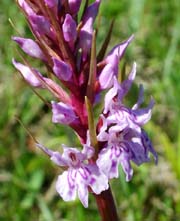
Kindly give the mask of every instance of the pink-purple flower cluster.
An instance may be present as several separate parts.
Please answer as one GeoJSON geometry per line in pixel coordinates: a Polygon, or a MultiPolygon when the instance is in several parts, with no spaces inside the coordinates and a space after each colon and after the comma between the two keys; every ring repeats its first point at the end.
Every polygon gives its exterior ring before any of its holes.
{"type": "Polygon", "coordinates": [[[56,185],[56,190],[65,201],[73,200],[78,196],[84,206],[88,207],[88,192],[91,191],[97,195],[109,188],[108,180],[119,176],[118,165],[121,165],[126,175],[127,182],[132,178],[133,170],[131,166],[131,161],[138,165],[150,160],[149,153],[152,153],[157,163],[157,155],[146,133],[142,127],[150,120],[152,108],[154,104],[153,98],[150,100],[149,105],[145,108],[140,107],[143,101],[143,87],[140,85],[138,102],[131,108],[127,107],[123,104],[123,99],[130,89],[136,73],[136,64],[134,64],[128,78],[121,83],[118,82],[118,66],[127,47],[134,37],[132,36],[122,43],[117,45],[105,56],[105,51],[100,61],[93,55],[95,46],[95,35],[94,24],[99,8],[101,1],[97,0],[88,6],[88,1],[74,0],[18,0],[18,3],[25,15],[35,39],[19,37],[11,37],[21,48],[26,54],[34,58],[40,59],[43,64],[47,67],[47,74],[43,74],[33,67],[24,59],[24,64],[20,63],[13,58],[13,64],[30,86],[41,89],[46,89],[52,93],[53,99],[50,105],[52,112],[52,122],[67,125],[73,129],[80,139],[82,146],[82,150],[75,148],[63,146],[63,153],[55,152],[38,143],[37,146],[45,152],[53,162],[65,171],[58,178],[56,185]],[[89,109],[98,103],[97,98],[103,91],[108,89],[104,101],[104,108],[95,127],[96,145],[94,145],[90,123],[89,109]],[[91,107],[86,106],[86,98],[89,100],[91,107]],[[81,7],[82,15],[78,14],[81,7]]]}

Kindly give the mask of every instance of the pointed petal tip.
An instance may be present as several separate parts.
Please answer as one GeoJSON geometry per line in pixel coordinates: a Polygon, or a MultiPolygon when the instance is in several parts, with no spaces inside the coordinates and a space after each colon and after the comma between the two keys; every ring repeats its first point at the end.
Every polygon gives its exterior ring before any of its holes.
{"type": "Polygon", "coordinates": [[[50,157],[53,155],[53,152],[41,144],[39,143],[35,143],[36,146],[40,149],[46,154],[50,157]]]}
{"type": "Polygon", "coordinates": [[[137,67],[136,62],[134,62],[130,73],[128,77],[128,80],[133,81],[134,81],[136,74],[136,69],[137,67]]]}
{"type": "Polygon", "coordinates": [[[15,58],[12,58],[12,63],[15,67],[15,65],[17,61],[16,62],[15,58]]]}
{"type": "Polygon", "coordinates": [[[128,172],[130,173],[126,173],[126,182],[130,182],[133,176],[133,169],[132,169],[128,172]]]}
{"type": "Polygon", "coordinates": [[[17,37],[15,36],[11,36],[11,40],[16,41],[17,37]]]}
{"type": "Polygon", "coordinates": [[[39,143],[35,143],[36,146],[44,152],[46,152],[46,148],[41,144],[39,143]]]}
{"type": "Polygon", "coordinates": [[[128,42],[129,44],[135,37],[135,35],[133,34],[129,37],[128,42]]]}
{"type": "Polygon", "coordinates": [[[137,64],[134,60],[133,64],[133,68],[136,69],[137,68],[137,64]]]}

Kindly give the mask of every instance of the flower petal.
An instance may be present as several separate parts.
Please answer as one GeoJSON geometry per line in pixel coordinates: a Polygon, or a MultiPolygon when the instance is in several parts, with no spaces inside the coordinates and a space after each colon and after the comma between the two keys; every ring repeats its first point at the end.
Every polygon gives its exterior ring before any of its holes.
{"type": "Polygon", "coordinates": [[[50,23],[46,17],[39,15],[35,15],[37,14],[33,13],[29,15],[29,20],[32,26],[34,31],[38,33],[40,34],[38,35],[45,35],[45,34],[49,35],[51,31],[50,30],[50,23]]]}
{"type": "Polygon", "coordinates": [[[114,55],[117,55],[119,60],[121,59],[127,47],[132,40],[133,40],[134,36],[133,34],[132,36],[131,36],[125,41],[115,46],[110,52],[106,58],[106,61],[109,63],[111,63],[111,61],[114,55]]]}
{"type": "Polygon", "coordinates": [[[63,175],[59,175],[56,183],[56,190],[63,199],[65,201],[71,201],[76,199],[76,190],[77,188],[75,182],[76,184],[74,176],[74,171],[66,171],[61,174],[63,175]]]}
{"type": "Polygon", "coordinates": [[[103,111],[105,115],[109,110],[111,105],[112,105],[113,101],[113,99],[117,94],[119,87],[119,83],[116,77],[114,75],[114,83],[112,88],[106,93],[105,97],[104,101],[105,99],[104,106],[104,111],[103,111]]]}
{"type": "Polygon", "coordinates": [[[150,120],[152,113],[152,109],[154,105],[154,103],[155,103],[153,99],[151,99],[149,103],[148,107],[134,110],[132,110],[132,115],[133,113],[135,117],[133,118],[135,123],[141,126],[145,124],[150,120]]]}
{"type": "Polygon", "coordinates": [[[68,165],[65,159],[63,159],[62,155],[58,152],[57,151],[53,151],[47,148],[41,144],[37,143],[36,146],[38,147],[49,156],[52,161],[59,166],[63,167],[68,165]]]}
{"type": "Polygon", "coordinates": [[[86,10],[82,20],[84,24],[85,23],[87,23],[90,19],[91,21],[91,23],[92,25],[97,15],[100,3],[101,3],[101,0],[96,0],[95,2],[88,6],[86,10]]]}
{"type": "Polygon", "coordinates": [[[31,39],[22,38],[20,37],[14,37],[16,36],[12,37],[12,41],[13,40],[17,43],[18,43],[22,50],[26,53],[32,57],[38,58],[44,60],[45,60],[45,57],[42,51],[37,43],[31,39]]]}
{"type": "Polygon", "coordinates": [[[69,0],[69,7],[72,14],[77,14],[77,13],[79,10],[81,3],[82,0],[69,0]]]}
{"type": "Polygon", "coordinates": [[[27,82],[34,87],[38,87],[42,88],[43,87],[42,83],[40,79],[43,79],[43,76],[35,69],[34,68],[30,69],[29,67],[18,62],[14,59],[13,58],[12,62],[15,67],[22,75],[27,82]]]}
{"type": "Polygon", "coordinates": [[[78,120],[78,118],[73,109],[71,106],[62,102],[57,103],[53,101],[51,102],[52,106],[52,114],[53,112],[52,121],[54,123],[60,123],[69,125],[70,124],[77,120],[78,120]]]}
{"type": "Polygon", "coordinates": [[[114,147],[107,147],[102,149],[98,156],[98,158],[96,162],[98,167],[100,171],[106,175],[110,179],[115,177],[117,178],[119,174],[118,171],[118,155],[117,157],[114,155],[115,151],[114,152],[114,147]]]}
{"type": "Polygon", "coordinates": [[[89,185],[94,193],[96,194],[100,194],[103,191],[107,190],[109,188],[108,179],[106,175],[100,172],[100,171],[96,164],[90,164],[92,165],[88,165],[88,168],[91,173],[91,175],[89,177],[89,185]]]}
{"type": "Polygon", "coordinates": [[[70,14],[66,14],[63,25],[62,26],[63,33],[65,41],[67,42],[74,43],[76,39],[77,35],[76,27],[76,23],[73,18],[72,18],[70,14]]]}
{"type": "Polygon", "coordinates": [[[100,116],[102,121],[102,125],[101,125],[99,133],[97,137],[98,141],[103,141],[101,142],[105,141],[108,141],[109,137],[109,134],[106,132],[107,128],[107,119],[103,116],[105,115],[102,115],[100,116]]]}
{"type": "Polygon", "coordinates": [[[133,155],[132,155],[131,159],[135,164],[140,165],[143,163],[151,161],[150,160],[150,158],[148,156],[148,151],[143,145],[141,141],[141,138],[139,137],[134,137],[133,139],[132,137],[132,142],[130,141],[128,142],[129,148],[131,151],[133,155]]]}
{"type": "Polygon", "coordinates": [[[124,151],[122,151],[121,155],[119,160],[124,171],[126,175],[126,180],[127,182],[130,181],[133,175],[133,170],[130,164],[130,161],[128,153],[127,153],[124,151]]]}
{"type": "Polygon", "coordinates": [[[48,6],[48,7],[52,8],[51,7],[57,6],[58,2],[58,0],[44,0],[44,1],[48,6]]]}
{"type": "Polygon", "coordinates": [[[86,160],[86,156],[79,150],[76,148],[68,147],[64,145],[62,145],[64,151],[63,152],[62,157],[67,163],[70,168],[74,168],[76,169],[80,167],[81,167],[82,162],[85,160],[86,160]]]}
{"type": "Polygon", "coordinates": [[[53,69],[54,72],[57,77],[61,80],[65,81],[69,81],[71,79],[72,75],[72,70],[70,66],[66,63],[63,61],[59,60],[55,58],[52,58],[54,64],[53,69]]]}
{"type": "Polygon", "coordinates": [[[132,69],[128,77],[128,79],[123,81],[120,85],[118,91],[118,97],[119,101],[123,101],[122,100],[124,97],[128,92],[132,85],[133,80],[134,81],[136,74],[136,63],[134,62],[132,69]]]}
{"type": "Polygon", "coordinates": [[[144,90],[143,85],[140,85],[139,90],[138,100],[136,104],[134,104],[134,107],[133,105],[132,110],[135,110],[139,108],[140,106],[144,101],[144,90]]]}
{"type": "Polygon", "coordinates": [[[88,206],[88,190],[87,186],[83,183],[81,183],[83,182],[79,183],[78,188],[77,186],[78,196],[79,198],[85,208],[89,207],[88,206]]]}
{"type": "Polygon", "coordinates": [[[112,63],[107,63],[105,67],[103,69],[99,76],[99,82],[102,89],[106,89],[109,88],[113,86],[113,77],[116,76],[117,76],[118,72],[118,59],[117,55],[115,55],[111,62],[112,63]]]}
{"type": "Polygon", "coordinates": [[[27,15],[33,14],[34,12],[28,3],[24,0],[18,0],[18,4],[20,5],[27,15]]]}
{"type": "Polygon", "coordinates": [[[152,153],[154,157],[155,163],[156,165],[158,162],[158,156],[155,150],[154,149],[152,144],[146,132],[144,132],[146,131],[142,129],[142,133],[141,136],[144,147],[148,149],[147,150],[151,152],[152,153]]]}
{"type": "Polygon", "coordinates": [[[92,39],[93,29],[93,24],[98,12],[99,7],[100,3],[100,0],[96,0],[95,2],[88,6],[86,10],[82,20],[83,24],[83,27],[81,29],[79,39],[79,48],[81,48],[83,53],[83,60],[85,61],[90,51],[92,39]]]}

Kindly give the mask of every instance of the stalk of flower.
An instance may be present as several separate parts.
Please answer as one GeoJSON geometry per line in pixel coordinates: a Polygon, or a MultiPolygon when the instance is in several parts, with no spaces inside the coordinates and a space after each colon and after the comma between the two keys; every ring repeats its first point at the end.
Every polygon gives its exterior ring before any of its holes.
{"type": "Polygon", "coordinates": [[[131,161],[138,165],[149,161],[149,151],[153,154],[156,162],[157,156],[147,135],[142,126],[148,122],[151,116],[151,110],[154,104],[152,98],[147,108],[139,108],[143,101],[143,91],[141,86],[139,97],[137,103],[131,108],[126,107],[123,103],[123,99],[130,88],[136,73],[136,64],[134,64],[131,72],[127,79],[120,84],[117,79],[118,73],[118,66],[124,54],[127,47],[133,38],[133,35],[122,43],[117,45],[105,56],[107,45],[110,39],[113,23],[111,25],[101,49],[98,55],[96,55],[96,31],[93,27],[101,1],[97,0],[93,3],[89,5],[87,0],[85,2],[83,12],[81,17],[78,21],[78,12],[83,5],[81,0],[41,0],[37,1],[33,0],[18,0],[18,5],[24,13],[34,36],[34,40],[28,38],[12,36],[12,38],[21,48],[26,54],[36,59],[40,59],[47,69],[51,74],[44,75],[34,68],[23,57],[24,65],[13,59],[13,64],[27,82],[33,87],[41,89],[46,89],[52,93],[53,97],[50,107],[52,111],[52,123],[64,124],[72,128],[79,138],[82,145],[82,150],[72,147],[63,146],[63,153],[55,152],[38,143],[37,146],[47,154],[53,162],[59,166],[64,168],[64,172],[57,179],[56,190],[65,201],[73,200],[78,196],[84,206],[88,207],[88,191],[94,194],[103,221],[112,220],[117,221],[118,219],[111,191],[109,187],[108,180],[118,176],[118,165],[121,164],[126,175],[127,182],[132,178],[133,172],[131,165],[131,161]],[[109,90],[105,96],[104,109],[101,114],[96,125],[94,119],[93,106],[98,103],[97,98],[100,93],[108,88],[109,90]]]}

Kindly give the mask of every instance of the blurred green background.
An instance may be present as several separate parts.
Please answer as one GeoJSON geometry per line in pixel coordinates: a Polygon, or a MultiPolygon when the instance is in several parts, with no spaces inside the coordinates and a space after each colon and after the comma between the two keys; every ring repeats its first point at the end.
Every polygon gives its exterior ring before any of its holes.
{"type": "MultiPolygon", "coordinates": [[[[111,181],[113,192],[116,200],[118,212],[123,221],[159,221],[180,220],[180,117],[180,5],[178,0],[150,0],[112,0],[102,0],[100,26],[98,34],[99,45],[108,29],[111,19],[115,17],[115,24],[111,41],[111,46],[127,38],[134,32],[135,38],[129,47],[121,63],[126,62],[128,67],[136,60],[138,67],[137,76],[132,91],[127,98],[127,103],[132,104],[136,100],[137,86],[142,82],[145,88],[145,99],[147,103],[151,94],[156,101],[151,122],[147,124],[146,129],[153,141],[154,146],[159,155],[159,163],[156,167],[152,162],[139,167],[134,166],[134,176],[131,182],[126,183],[122,171],[119,179],[111,181]]],[[[10,18],[21,35],[25,37],[31,36],[25,19],[13,0],[0,0],[0,7],[0,221],[36,221],[93,221],[100,220],[94,200],[90,194],[90,205],[88,209],[84,209],[78,200],[74,202],[66,203],[56,194],[54,187],[56,179],[60,171],[40,152],[35,148],[32,140],[15,118],[16,115],[27,126],[40,142],[51,148],[57,148],[62,143],[74,146],[77,142],[71,130],[63,126],[51,124],[51,113],[46,109],[41,101],[25,83],[12,66],[11,61],[12,57],[18,57],[17,46],[11,40],[11,35],[19,35],[11,26],[8,20],[10,18]]],[[[34,66],[40,65],[33,61],[34,66]]],[[[46,97],[51,98],[47,93],[46,97]]]]}

